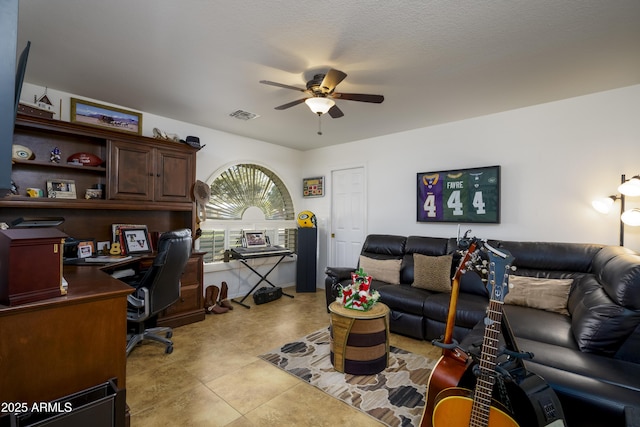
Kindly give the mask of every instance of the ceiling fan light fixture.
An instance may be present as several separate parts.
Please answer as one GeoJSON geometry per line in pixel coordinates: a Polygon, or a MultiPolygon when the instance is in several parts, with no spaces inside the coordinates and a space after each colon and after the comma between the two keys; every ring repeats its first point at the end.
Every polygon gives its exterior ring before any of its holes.
{"type": "Polygon", "coordinates": [[[314,113],[320,115],[327,113],[335,104],[335,101],[329,98],[323,97],[313,97],[305,100],[305,102],[314,113]]]}

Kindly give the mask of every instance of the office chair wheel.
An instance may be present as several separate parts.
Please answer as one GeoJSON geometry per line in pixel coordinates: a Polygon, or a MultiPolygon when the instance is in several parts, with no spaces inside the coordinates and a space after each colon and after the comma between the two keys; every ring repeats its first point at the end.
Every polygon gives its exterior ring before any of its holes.
{"type": "Polygon", "coordinates": [[[166,354],[171,354],[173,351],[173,347],[171,344],[169,347],[168,345],[165,351],[166,354]]]}
{"type": "Polygon", "coordinates": [[[173,332],[172,331],[168,331],[166,334],[166,338],[168,339],[172,338],[173,334],[173,332]]]}

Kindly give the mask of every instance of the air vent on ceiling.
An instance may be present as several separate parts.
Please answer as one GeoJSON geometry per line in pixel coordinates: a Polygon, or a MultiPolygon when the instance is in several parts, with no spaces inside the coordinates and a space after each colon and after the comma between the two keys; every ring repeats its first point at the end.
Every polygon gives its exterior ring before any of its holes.
{"type": "Polygon", "coordinates": [[[237,110],[231,113],[230,112],[230,116],[242,120],[249,120],[254,119],[260,117],[260,116],[254,113],[249,112],[242,110],[237,110]]]}

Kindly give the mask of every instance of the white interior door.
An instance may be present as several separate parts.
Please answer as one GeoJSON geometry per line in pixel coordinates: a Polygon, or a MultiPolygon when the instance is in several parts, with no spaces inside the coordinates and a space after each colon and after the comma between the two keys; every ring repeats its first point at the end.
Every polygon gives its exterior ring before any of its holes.
{"type": "Polygon", "coordinates": [[[338,267],[356,267],[362,246],[366,235],[366,204],[365,171],[364,167],[351,168],[332,171],[332,181],[331,244],[331,261],[330,265],[338,267]]]}

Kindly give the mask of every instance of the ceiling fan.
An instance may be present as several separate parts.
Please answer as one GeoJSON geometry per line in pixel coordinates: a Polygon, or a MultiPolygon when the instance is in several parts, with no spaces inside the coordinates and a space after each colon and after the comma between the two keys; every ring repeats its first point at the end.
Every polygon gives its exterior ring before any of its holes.
{"type": "Polygon", "coordinates": [[[312,111],[320,116],[327,113],[333,118],[338,118],[344,116],[344,114],[335,103],[335,99],[374,103],[382,103],[384,100],[384,96],[380,95],[345,93],[334,92],[337,85],[346,78],[347,74],[341,71],[335,69],[331,69],[325,74],[317,74],[310,80],[306,83],[306,89],[279,83],[263,80],[259,83],[299,91],[308,94],[308,97],[300,99],[275,107],[276,110],[283,110],[305,102],[312,111]]]}

